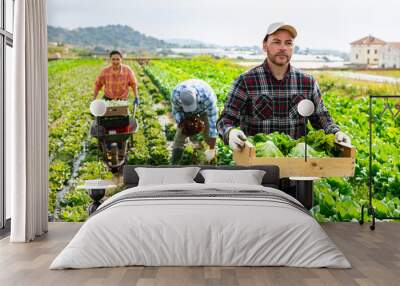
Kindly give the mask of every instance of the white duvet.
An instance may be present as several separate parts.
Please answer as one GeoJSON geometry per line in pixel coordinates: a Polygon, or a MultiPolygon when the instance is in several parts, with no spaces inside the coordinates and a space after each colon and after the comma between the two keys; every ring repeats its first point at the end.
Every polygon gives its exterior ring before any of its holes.
{"type": "Polygon", "coordinates": [[[316,221],[310,215],[296,207],[278,200],[249,197],[197,197],[145,198],[129,200],[121,200],[124,196],[135,195],[139,192],[154,191],[183,190],[205,192],[210,189],[233,191],[257,190],[281,196],[292,202],[299,204],[295,199],[276,189],[250,185],[226,184],[195,184],[188,184],[138,187],[125,190],[106,200],[99,208],[99,212],[88,219],[72,240],[50,265],[50,269],[106,267],[135,265],[156,266],[278,266],[351,268],[350,264],[316,221]]]}

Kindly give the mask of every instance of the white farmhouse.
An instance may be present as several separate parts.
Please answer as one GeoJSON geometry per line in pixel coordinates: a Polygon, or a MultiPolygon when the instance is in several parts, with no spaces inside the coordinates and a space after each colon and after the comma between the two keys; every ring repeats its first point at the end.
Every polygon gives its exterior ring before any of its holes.
{"type": "Polygon", "coordinates": [[[351,62],[353,65],[368,66],[379,66],[379,60],[382,50],[387,43],[384,41],[379,39],[372,36],[368,36],[351,43],[351,62]]]}
{"type": "Polygon", "coordinates": [[[400,42],[391,42],[393,43],[389,43],[383,47],[382,52],[379,59],[379,67],[382,68],[400,68],[400,42]]]}

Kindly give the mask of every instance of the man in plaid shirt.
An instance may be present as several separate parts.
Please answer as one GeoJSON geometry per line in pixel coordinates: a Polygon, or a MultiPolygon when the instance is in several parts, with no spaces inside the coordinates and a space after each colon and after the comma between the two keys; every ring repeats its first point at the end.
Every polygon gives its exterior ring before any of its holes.
{"type": "Polygon", "coordinates": [[[133,72],[127,65],[122,64],[122,55],[119,51],[113,50],[115,51],[110,52],[110,60],[111,64],[103,69],[100,74],[97,78],[95,83],[94,94],[94,100],[98,95],[99,91],[104,87],[104,99],[109,100],[128,100],[129,87],[132,88],[135,98],[135,104],[139,104],[137,81],[133,72]]]}
{"type": "Polygon", "coordinates": [[[205,140],[209,146],[209,149],[205,151],[205,156],[207,161],[211,161],[215,156],[215,146],[217,134],[216,123],[218,117],[217,98],[212,88],[204,81],[197,79],[191,79],[179,83],[174,89],[172,93],[172,113],[174,118],[178,125],[174,140],[173,146],[171,163],[174,165],[178,164],[181,158],[186,138],[191,135],[185,134],[184,126],[185,118],[187,119],[194,116],[204,122],[204,128],[203,132],[205,140]]]}
{"type": "Polygon", "coordinates": [[[289,64],[293,51],[294,39],[297,35],[296,29],[292,26],[279,22],[270,25],[263,42],[263,49],[267,54],[267,58],[264,63],[240,75],[234,83],[226,101],[224,109],[217,123],[217,128],[225,143],[229,145],[234,151],[242,148],[247,135],[254,135],[258,133],[270,133],[277,131],[285,133],[296,139],[304,135],[306,130],[304,117],[298,115],[297,104],[304,99],[309,99],[314,103],[315,112],[308,118],[315,129],[322,129],[327,133],[335,134],[336,141],[350,144],[350,138],[339,129],[330,116],[322,100],[320,90],[316,81],[312,76],[296,69],[289,64]]]}

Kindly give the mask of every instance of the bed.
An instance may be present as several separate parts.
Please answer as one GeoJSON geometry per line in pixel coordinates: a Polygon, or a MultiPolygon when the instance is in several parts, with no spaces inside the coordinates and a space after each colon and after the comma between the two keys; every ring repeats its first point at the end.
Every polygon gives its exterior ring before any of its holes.
{"type": "MultiPolygon", "coordinates": [[[[140,185],[138,173],[142,166],[125,166],[123,171],[125,190],[106,200],[84,224],[72,240],[50,265],[50,269],[112,267],[136,265],[153,266],[276,266],[350,268],[350,264],[343,254],[306,209],[295,199],[279,190],[279,169],[275,166],[254,166],[250,167],[228,166],[197,166],[200,170],[191,183],[140,185]],[[208,170],[236,170],[234,181],[244,173],[254,171],[263,172],[259,184],[228,182],[221,183],[205,178],[207,172],[212,174],[218,181],[220,173],[208,170]]],[[[154,168],[145,171],[154,173],[158,170],[154,168]]],[[[170,174],[166,180],[173,178],[170,174]]]]}

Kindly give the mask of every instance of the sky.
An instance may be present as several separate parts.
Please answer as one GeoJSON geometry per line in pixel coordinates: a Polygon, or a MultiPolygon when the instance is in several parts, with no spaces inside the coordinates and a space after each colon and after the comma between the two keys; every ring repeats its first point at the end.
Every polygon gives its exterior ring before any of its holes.
{"type": "Polygon", "coordinates": [[[147,35],[163,39],[177,38],[198,40],[208,43],[221,45],[260,46],[269,24],[273,22],[282,21],[295,26],[298,32],[295,44],[301,48],[326,49],[332,49],[349,52],[351,42],[366,36],[371,35],[388,42],[400,42],[400,0],[305,0],[301,1],[289,0],[178,0],[75,0],[47,0],[48,24],[66,28],[102,26],[110,24],[118,24],[127,25],[147,35]]]}

